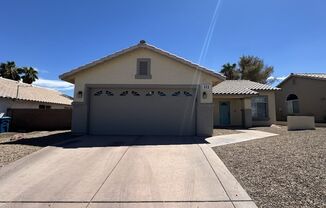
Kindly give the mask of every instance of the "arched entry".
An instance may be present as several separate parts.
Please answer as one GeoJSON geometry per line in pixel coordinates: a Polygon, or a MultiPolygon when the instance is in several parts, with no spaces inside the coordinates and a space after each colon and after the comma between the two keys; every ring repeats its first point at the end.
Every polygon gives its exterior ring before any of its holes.
{"type": "Polygon", "coordinates": [[[287,108],[288,114],[294,114],[299,113],[299,99],[297,95],[293,94],[289,94],[287,97],[287,101],[286,99],[287,104],[287,108]]]}

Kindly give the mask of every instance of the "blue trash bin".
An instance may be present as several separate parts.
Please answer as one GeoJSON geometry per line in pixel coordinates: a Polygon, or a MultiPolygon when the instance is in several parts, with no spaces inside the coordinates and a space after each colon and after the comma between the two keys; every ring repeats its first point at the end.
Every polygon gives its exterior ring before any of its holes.
{"type": "Polygon", "coordinates": [[[9,131],[10,122],[11,118],[9,117],[4,117],[0,118],[0,133],[7,132],[9,131]]]}

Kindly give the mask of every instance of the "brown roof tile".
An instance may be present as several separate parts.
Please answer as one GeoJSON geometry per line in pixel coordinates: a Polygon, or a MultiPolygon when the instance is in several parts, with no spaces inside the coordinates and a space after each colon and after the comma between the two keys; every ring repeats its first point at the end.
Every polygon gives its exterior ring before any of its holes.
{"type": "Polygon", "coordinates": [[[277,85],[279,87],[288,80],[292,77],[296,77],[312,79],[321,80],[326,80],[326,73],[291,73],[289,76],[277,85]]]}
{"type": "Polygon", "coordinates": [[[298,73],[293,75],[301,77],[313,78],[320,79],[325,79],[326,81],[326,73],[298,73]]]}
{"type": "Polygon", "coordinates": [[[226,80],[222,82],[213,87],[212,92],[213,90],[213,94],[218,95],[255,95],[260,94],[255,90],[278,90],[278,88],[273,87],[266,84],[263,84],[247,80],[226,80]]]}
{"type": "Polygon", "coordinates": [[[39,87],[34,86],[30,84],[27,84],[12,80],[7,79],[0,77],[0,97],[5,98],[17,99],[22,100],[41,102],[48,103],[62,104],[67,105],[71,105],[72,101],[72,99],[65,95],[57,91],[39,87]]]}

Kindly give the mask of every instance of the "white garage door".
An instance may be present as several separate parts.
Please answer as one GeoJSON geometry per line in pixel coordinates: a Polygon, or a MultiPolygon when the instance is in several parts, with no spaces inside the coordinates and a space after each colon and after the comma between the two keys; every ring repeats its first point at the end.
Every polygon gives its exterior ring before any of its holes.
{"type": "Polygon", "coordinates": [[[91,89],[89,129],[89,133],[95,135],[196,135],[196,122],[195,108],[196,104],[195,97],[195,91],[191,89],[121,89],[99,88],[91,89]]]}

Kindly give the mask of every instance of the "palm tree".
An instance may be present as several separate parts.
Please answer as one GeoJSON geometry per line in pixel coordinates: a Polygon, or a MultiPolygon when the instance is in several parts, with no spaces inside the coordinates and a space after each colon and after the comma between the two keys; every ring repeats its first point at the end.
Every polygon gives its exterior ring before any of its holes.
{"type": "Polygon", "coordinates": [[[249,80],[261,83],[266,84],[267,82],[268,77],[270,77],[274,70],[272,66],[267,66],[265,65],[263,60],[257,57],[253,56],[241,56],[238,64],[239,66],[238,72],[241,73],[242,79],[249,80]]]}
{"type": "Polygon", "coordinates": [[[225,75],[227,80],[236,80],[240,78],[240,75],[236,68],[236,64],[235,63],[233,64],[227,63],[223,65],[222,68],[220,72],[224,74],[225,75]]]}
{"type": "Polygon", "coordinates": [[[7,63],[1,63],[0,66],[0,73],[1,77],[13,80],[18,81],[21,79],[20,75],[22,72],[22,70],[16,66],[15,62],[11,61],[12,62],[8,61],[7,63]]]}
{"type": "Polygon", "coordinates": [[[23,76],[21,77],[23,82],[28,84],[32,84],[37,78],[38,80],[38,71],[37,71],[32,67],[24,67],[22,68],[23,76]]]}

